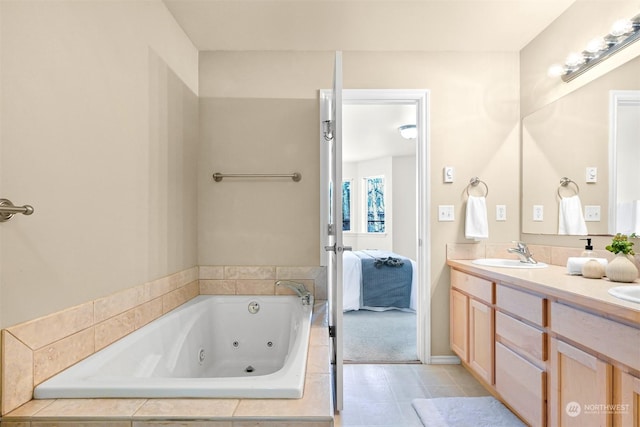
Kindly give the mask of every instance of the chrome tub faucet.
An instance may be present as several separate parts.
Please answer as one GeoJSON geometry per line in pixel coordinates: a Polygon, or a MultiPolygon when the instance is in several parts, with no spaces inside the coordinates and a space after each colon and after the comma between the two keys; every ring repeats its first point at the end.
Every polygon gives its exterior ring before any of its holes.
{"type": "Polygon", "coordinates": [[[519,258],[521,262],[526,263],[533,264],[537,264],[537,261],[535,260],[526,243],[519,241],[513,241],[516,245],[516,247],[507,249],[508,252],[516,254],[519,258]]]}
{"type": "Polygon", "coordinates": [[[310,291],[305,288],[304,284],[287,280],[279,280],[275,282],[275,286],[283,286],[292,290],[300,297],[303,305],[310,305],[313,297],[310,291]]]}

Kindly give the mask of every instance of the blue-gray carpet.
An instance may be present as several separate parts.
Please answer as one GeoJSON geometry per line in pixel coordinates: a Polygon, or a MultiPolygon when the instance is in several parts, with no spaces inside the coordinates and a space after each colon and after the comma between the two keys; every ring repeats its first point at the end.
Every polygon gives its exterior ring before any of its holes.
{"type": "Polygon", "coordinates": [[[401,363],[414,362],[418,360],[416,348],[416,314],[395,310],[384,311],[380,312],[364,310],[344,312],[344,323],[343,358],[346,363],[401,363]]]}

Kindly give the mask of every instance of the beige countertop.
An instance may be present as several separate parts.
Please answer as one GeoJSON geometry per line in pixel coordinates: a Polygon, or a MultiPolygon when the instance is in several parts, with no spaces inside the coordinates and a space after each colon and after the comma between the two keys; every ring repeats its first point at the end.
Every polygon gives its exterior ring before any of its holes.
{"type": "MultiPolygon", "coordinates": [[[[550,265],[546,268],[534,269],[520,269],[496,267],[490,267],[473,264],[471,260],[458,260],[448,259],[447,264],[453,268],[474,275],[483,277],[499,283],[514,285],[563,301],[597,311],[606,316],[632,323],[636,327],[640,326],[640,303],[622,300],[609,294],[608,290],[613,287],[626,285],[623,283],[612,282],[607,279],[589,279],[582,276],[568,274],[566,267],[550,265]]],[[[633,284],[638,285],[640,280],[636,279],[633,284]]]]}

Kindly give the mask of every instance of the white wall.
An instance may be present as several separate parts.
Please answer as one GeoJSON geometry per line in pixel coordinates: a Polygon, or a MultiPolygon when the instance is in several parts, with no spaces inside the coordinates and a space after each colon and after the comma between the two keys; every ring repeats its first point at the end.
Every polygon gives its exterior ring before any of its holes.
{"type": "Polygon", "coordinates": [[[1,225],[0,326],[5,327],[155,279],[196,264],[196,180],[198,53],[161,1],[0,1],[0,81],[2,118],[0,171],[1,195],[18,204],[33,204],[36,213],[28,217],[20,215],[1,225]]]}
{"type": "Polygon", "coordinates": [[[415,260],[417,257],[417,227],[416,166],[416,156],[402,156],[393,158],[393,192],[394,200],[393,223],[393,250],[397,253],[415,260]]]}

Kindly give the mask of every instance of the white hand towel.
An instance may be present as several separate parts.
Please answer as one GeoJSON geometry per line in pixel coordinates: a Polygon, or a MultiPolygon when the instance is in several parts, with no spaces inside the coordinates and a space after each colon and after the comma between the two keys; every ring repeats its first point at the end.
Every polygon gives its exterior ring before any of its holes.
{"type": "Polygon", "coordinates": [[[585,221],[584,220],[581,203],[579,196],[575,195],[570,197],[565,197],[560,200],[559,213],[559,223],[558,234],[563,235],[587,235],[588,233],[585,221]]]}
{"type": "Polygon", "coordinates": [[[597,261],[602,265],[606,267],[608,263],[607,259],[603,258],[579,257],[569,257],[567,261],[567,271],[569,275],[582,275],[582,267],[589,261],[593,259],[597,261]]]}
{"type": "Polygon", "coordinates": [[[475,196],[469,196],[467,202],[466,208],[465,229],[465,238],[477,240],[488,238],[488,224],[486,202],[485,197],[475,196]]]}

